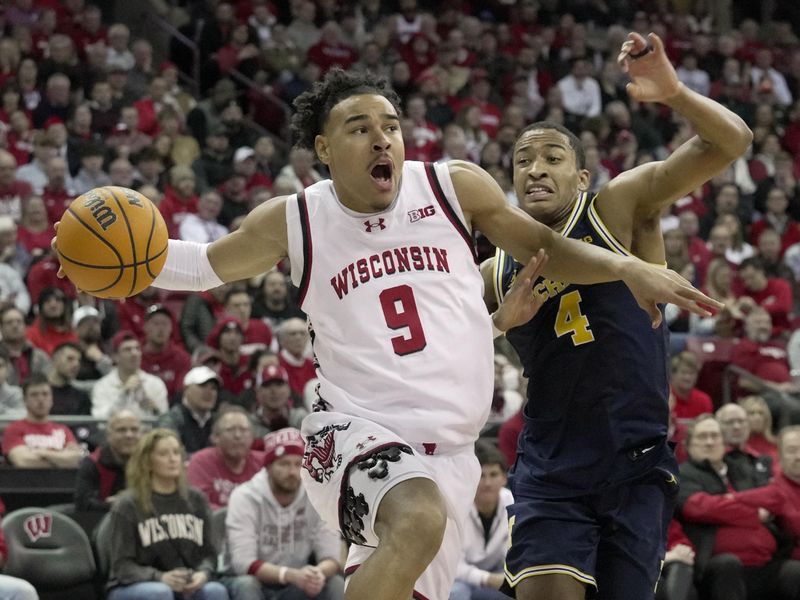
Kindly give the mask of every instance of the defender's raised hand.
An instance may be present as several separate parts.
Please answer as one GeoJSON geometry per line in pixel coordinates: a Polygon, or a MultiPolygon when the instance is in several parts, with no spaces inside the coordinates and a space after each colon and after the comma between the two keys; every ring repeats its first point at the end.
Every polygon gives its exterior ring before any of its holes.
{"type": "Polygon", "coordinates": [[[617,60],[624,72],[628,73],[632,81],[626,85],[627,92],[632,99],[641,102],[663,102],[678,93],[681,85],[674,68],[665,54],[663,43],[659,36],[654,33],[648,35],[649,44],[639,33],[630,32],[627,40],[623,43],[617,60]]]}

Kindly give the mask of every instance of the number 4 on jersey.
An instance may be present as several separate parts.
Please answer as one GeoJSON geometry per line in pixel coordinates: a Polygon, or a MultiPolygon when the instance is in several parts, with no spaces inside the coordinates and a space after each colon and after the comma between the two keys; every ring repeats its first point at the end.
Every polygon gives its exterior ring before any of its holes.
{"type": "Polygon", "coordinates": [[[569,293],[561,297],[558,313],[556,317],[554,328],[557,338],[567,334],[571,334],[572,344],[577,346],[594,341],[594,336],[590,328],[588,317],[581,313],[580,308],[581,297],[580,292],[576,290],[569,293]]]}

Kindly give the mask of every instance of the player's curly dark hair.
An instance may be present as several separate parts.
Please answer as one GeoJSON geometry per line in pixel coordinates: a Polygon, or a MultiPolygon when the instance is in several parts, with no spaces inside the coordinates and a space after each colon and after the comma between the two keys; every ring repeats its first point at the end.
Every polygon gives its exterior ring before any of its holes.
{"type": "Polygon", "coordinates": [[[367,72],[346,72],[336,67],[329,71],[323,80],[315,83],[312,89],[305,92],[296,98],[293,103],[296,113],[292,116],[291,128],[297,147],[314,150],[314,138],[322,132],[331,110],[337,104],[348,97],[359,94],[376,94],[384,96],[400,115],[400,98],[386,79],[367,72]]]}

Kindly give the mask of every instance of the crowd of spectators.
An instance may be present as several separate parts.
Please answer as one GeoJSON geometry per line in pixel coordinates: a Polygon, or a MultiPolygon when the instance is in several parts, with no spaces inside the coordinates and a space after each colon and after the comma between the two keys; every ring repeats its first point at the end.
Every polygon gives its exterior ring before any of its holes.
{"type": "MultiPolygon", "coordinates": [[[[243,503],[266,493],[271,476],[292,483],[291,468],[262,470],[269,433],[298,426],[309,407],[315,384],[309,331],[283,264],[258,279],[190,295],[150,289],[119,302],[92,298],[57,276],[58,262],[50,247],[55,223],[75,196],[101,185],[136,188],[158,205],[172,237],[208,243],[237,228],[248,211],[278,195],[294,193],[327,176],[310,152],[292,148],[287,132],[287,106],[332,67],[368,70],[387,76],[403,99],[402,131],[408,160],[464,159],[483,165],[515,204],[511,180],[513,143],[520,129],[537,119],[562,123],[581,136],[593,191],[632,166],[662,158],[694,134],[685,121],[660,105],[639,105],[628,98],[615,56],[628,31],[659,33],[682,83],[738,112],[755,133],[752,148],[721,175],[676,202],[661,218],[668,264],[727,307],[712,317],[702,318],[665,307],[672,335],[672,429],[685,479],[662,592],[682,599],[679,565],[694,567],[698,589],[709,598],[744,598],[744,592],[781,594],[767,585],[795,585],[797,538],[798,432],[791,425],[800,422],[800,335],[796,334],[800,262],[800,9],[792,4],[685,0],[495,0],[488,2],[245,0],[236,2],[155,0],[149,8],[198,46],[197,56],[174,35],[164,55],[145,28],[114,21],[114,2],[12,0],[0,9],[0,407],[9,424],[3,433],[2,452],[10,466],[79,468],[76,501],[82,510],[108,511],[125,488],[125,466],[148,423],[170,428],[189,456],[187,479],[214,511],[226,506],[236,486],[250,482],[237,498],[243,503]],[[60,415],[81,415],[105,422],[105,439],[76,439],[69,428],[52,421],[60,415]]],[[[507,501],[498,471],[513,463],[525,382],[503,345],[498,347],[492,417],[503,456],[479,449],[486,478],[476,499],[473,542],[459,571],[459,598],[498,584],[498,555],[486,545],[503,537],[493,516],[507,501]]],[[[243,570],[261,581],[248,590],[265,593],[290,581],[317,593],[330,583],[332,565],[308,565],[309,556],[295,557],[276,571],[268,553],[250,544],[243,570]]],[[[479,257],[492,255],[492,244],[478,235],[479,257]]],[[[192,512],[206,511],[192,495],[192,512]]]]}

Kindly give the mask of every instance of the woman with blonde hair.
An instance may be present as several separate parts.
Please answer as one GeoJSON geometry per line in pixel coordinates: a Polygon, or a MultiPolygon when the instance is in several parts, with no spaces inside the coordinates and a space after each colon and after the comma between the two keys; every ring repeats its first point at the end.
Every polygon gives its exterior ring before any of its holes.
{"type": "Polygon", "coordinates": [[[750,433],[747,444],[751,450],[757,454],[772,456],[774,466],[778,464],[778,452],[777,439],[772,430],[772,414],[766,402],[760,395],[750,395],[739,400],[739,404],[746,410],[750,429],[750,433]]]}
{"type": "Polygon", "coordinates": [[[228,600],[228,594],[220,582],[211,581],[217,554],[211,540],[211,517],[208,502],[200,492],[186,485],[183,448],[176,433],[160,427],[143,436],[126,466],[127,489],[115,503],[110,514],[110,570],[107,596],[109,600],[131,600],[142,598],[161,600],[173,600],[176,593],[190,600],[228,600]]]}

